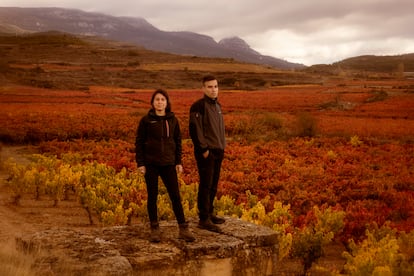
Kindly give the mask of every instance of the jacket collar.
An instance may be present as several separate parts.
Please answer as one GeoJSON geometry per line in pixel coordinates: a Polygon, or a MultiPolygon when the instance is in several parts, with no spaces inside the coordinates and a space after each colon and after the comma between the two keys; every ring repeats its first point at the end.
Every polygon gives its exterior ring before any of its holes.
{"type": "Polygon", "coordinates": [[[155,109],[150,109],[148,113],[148,115],[152,117],[153,118],[161,119],[162,118],[168,119],[172,117],[173,117],[174,113],[170,111],[171,112],[167,112],[165,116],[160,116],[156,115],[155,111],[153,110],[155,109]]]}
{"type": "Polygon", "coordinates": [[[218,102],[217,98],[213,99],[209,97],[206,95],[204,95],[205,102],[206,101],[209,103],[214,104],[218,102]]]}

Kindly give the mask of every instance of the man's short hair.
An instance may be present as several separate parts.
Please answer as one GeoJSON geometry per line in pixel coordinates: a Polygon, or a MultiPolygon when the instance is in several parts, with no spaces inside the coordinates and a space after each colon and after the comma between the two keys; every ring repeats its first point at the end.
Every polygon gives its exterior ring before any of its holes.
{"type": "Polygon", "coordinates": [[[205,75],[202,80],[203,85],[204,84],[209,81],[216,80],[218,79],[214,76],[210,74],[209,75],[205,75]]]}

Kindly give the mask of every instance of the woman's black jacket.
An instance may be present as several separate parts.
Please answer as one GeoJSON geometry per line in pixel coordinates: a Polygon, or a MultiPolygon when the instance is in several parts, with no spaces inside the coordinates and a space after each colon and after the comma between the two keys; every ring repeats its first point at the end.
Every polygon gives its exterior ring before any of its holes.
{"type": "Polygon", "coordinates": [[[135,144],[136,160],[138,167],[148,165],[154,165],[161,166],[181,164],[182,147],[181,140],[181,133],[178,121],[173,112],[169,112],[164,116],[157,116],[152,108],[140,121],[138,126],[135,144]]]}

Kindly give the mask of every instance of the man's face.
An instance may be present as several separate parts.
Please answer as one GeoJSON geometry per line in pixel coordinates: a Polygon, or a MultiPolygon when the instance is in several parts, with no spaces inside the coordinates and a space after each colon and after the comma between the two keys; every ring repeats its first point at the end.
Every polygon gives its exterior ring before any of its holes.
{"type": "Polygon", "coordinates": [[[218,96],[218,81],[216,80],[212,80],[210,81],[206,81],[203,86],[203,90],[205,95],[212,99],[216,99],[218,96]]]}

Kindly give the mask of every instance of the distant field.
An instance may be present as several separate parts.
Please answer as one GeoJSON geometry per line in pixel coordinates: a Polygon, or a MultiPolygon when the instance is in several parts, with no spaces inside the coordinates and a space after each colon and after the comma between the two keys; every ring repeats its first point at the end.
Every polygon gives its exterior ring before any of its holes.
{"type": "Polygon", "coordinates": [[[243,63],[236,64],[230,63],[197,63],[199,62],[189,63],[184,62],[182,63],[162,63],[144,64],[140,67],[145,70],[187,70],[191,71],[193,70],[197,71],[216,72],[241,72],[264,73],[284,73],[287,71],[278,70],[274,68],[262,66],[263,65],[241,64],[243,63]]]}
{"type": "MultiPolygon", "coordinates": [[[[341,82],[328,82],[323,85],[297,85],[276,87],[261,91],[222,90],[220,100],[223,104],[229,132],[233,131],[242,118],[246,119],[261,113],[268,113],[281,118],[285,125],[284,132],[294,132],[292,121],[300,113],[306,112],[316,120],[318,135],[327,136],[351,136],[408,139],[412,138],[414,126],[414,95],[411,81],[353,81],[341,82]]],[[[149,108],[148,102],[153,89],[141,89],[92,86],[85,91],[45,89],[23,86],[3,86],[0,91],[2,123],[1,135],[13,142],[22,142],[30,129],[35,129],[44,136],[37,137],[36,141],[49,140],[53,137],[62,140],[68,138],[82,138],[82,133],[70,134],[77,130],[73,126],[78,119],[80,128],[85,117],[97,112],[101,118],[86,119],[89,123],[110,120],[105,127],[109,133],[115,125],[124,126],[125,135],[130,140],[134,134],[128,131],[135,126],[137,117],[128,118],[137,111],[142,112],[149,108]],[[113,121],[113,117],[101,117],[106,113],[116,113],[120,122],[113,121]],[[68,115],[73,117],[70,126],[59,118],[65,119],[68,115]]],[[[201,96],[199,90],[184,90],[170,90],[174,109],[182,121],[186,122],[190,103],[201,96]]],[[[88,132],[97,133],[92,127],[88,132]]],[[[188,127],[183,123],[184,130],[188,127]]],[[[88,137],[94,134],[87,133],[88,137]]],[[[126,139],[126,137],[113,137],[126,139]]]]}

